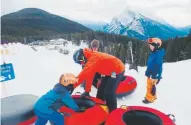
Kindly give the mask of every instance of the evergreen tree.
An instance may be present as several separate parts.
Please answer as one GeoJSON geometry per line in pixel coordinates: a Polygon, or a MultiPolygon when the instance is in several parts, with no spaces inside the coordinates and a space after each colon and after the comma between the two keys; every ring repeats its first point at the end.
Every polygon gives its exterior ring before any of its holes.
{"type": "Polygon", "coordinates": [[[147,43],[144,43],[142,47],[141,46],[140,54],[140,58],[139,63],[140,61],[140,66],[144,66],[147,65],[147,60],[150,53],[149,47],[147,43]]]}
{"type": "Polygon", "coordinates": [[[191,37],[191,28],[190,31],[188,35],[188,37],[191,37]]]}
{"type": "Polygon", "coordinates": [[[120,47],[119,55],[119,59],[124,63],[126,62],[126,56],[125,49],[123,44],[121,44],[120,47]]]}

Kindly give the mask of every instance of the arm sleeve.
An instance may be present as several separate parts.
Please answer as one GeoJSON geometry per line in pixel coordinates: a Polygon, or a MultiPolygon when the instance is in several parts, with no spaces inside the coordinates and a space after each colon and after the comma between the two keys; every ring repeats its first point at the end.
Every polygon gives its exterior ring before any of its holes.
{"type": "Polygon", "coordinates": [[[74,84],[74,88],[75,88],[80,84],[85,81],[86,81],[85,87],[85,91],[88,92],[92,91],[91,90],[91,87],[95,72],[96,64],[96,62],[94,61],[89,60],[84,68],[80,73],[78,76],[79,80],[78,79],[78,83],[74,84]]]}
{"type": "Polygon", "coordinates": [[[152,74],[152,77],[150,78],[155,79],[161,79],[162,69],[162,63],[159,62],[160,60],[158,62],[160,63],[156,63],[157,61],[155,62],[154,69],[155,69],[152,74]]]}
{"type": "Polygon", "coordinates": [[[147,77],[150,77],[152,74],[154,70],[154,60],[156,60],[152,57],[149,57],[147,68],[145,74],[147,77]]]}
{"type": "Polygon", "coordinates": [[[68,92],[67,92],[62,99],[63,103],[67,106],[75,111],[79,111],[80,109],[71,96],[68,92]]]}

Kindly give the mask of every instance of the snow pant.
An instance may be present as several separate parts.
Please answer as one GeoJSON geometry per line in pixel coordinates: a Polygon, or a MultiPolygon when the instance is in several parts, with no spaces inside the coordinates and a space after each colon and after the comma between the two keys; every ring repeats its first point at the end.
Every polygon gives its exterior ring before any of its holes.
{"type": "Polygon", "coordinates": [[[98,89],[98,91],[96,97],[97,98],[102,99],[100,100],[106,101],[106,103],[109,108],[109,112],[111,112],[117,108],[116,90],[118,86],[118,85],[123,77],[124,76],[124,72],[121,73],[117,75],[116,74],[116,78],[112,78],[111,76],[106,76],[102,78],[101,83],[98,89]]]}
{"type": "Polygon", "coordinates": [[[56,111],[51,114],[46,114],[36,111],[35,110],[35,114],[37,117],[37,122],[36,120],[35,125],[46,125],[46,124],[48,121],[49,120],[52,124],[57,125],[64,125],[64,116],[60,114],[62,113],[56,112],[56,111]]]}
{"type": "Polygon", "coordinates": [[[156,96],[156,85],[158,82],[158,80],[156,79],[147,78],[147,90],[145,98],[150,102],[154,102],[155,101],[157,97],[156,96]]]}

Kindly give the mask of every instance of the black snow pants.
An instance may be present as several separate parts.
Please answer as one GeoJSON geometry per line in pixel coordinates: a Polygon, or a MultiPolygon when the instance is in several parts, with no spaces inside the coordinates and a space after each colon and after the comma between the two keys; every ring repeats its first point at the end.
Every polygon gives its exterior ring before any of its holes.
{"type": "Polygon", "coordinates": [[[101,83],[98,89],[98,91],[96,97],[97,98],[102,99],[100,100],[106,101],[106,103],[109,108],[109,112],[111,112],[117,108],[116,90],[118,86],[118,85],[123,77],[124,76],[124,72],[121,73],[117,75],[116,74],[116,78],[112,78],[111,76],[106,76],[102,78],[101,83]]]}

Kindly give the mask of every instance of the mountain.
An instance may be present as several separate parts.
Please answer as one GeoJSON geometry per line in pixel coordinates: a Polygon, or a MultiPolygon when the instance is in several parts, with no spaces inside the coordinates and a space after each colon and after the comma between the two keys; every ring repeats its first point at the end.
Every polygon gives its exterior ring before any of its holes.
{"type": "Polygon", "coordinates": [[[186,32],[186,33],[191,31],[191,25],[184,27],[178,29],[184,32],[186,32]]]}
{"type": "Polygon", "coordinates": [[[78,23],[67,19],[50,13],[40,9],[36,8],[27,8],[16,12],[5,15],[1,17],[2,29],[2,35],[24,36],[43,36],[54,35],[63,33],[67,33],[82,32],[88,31],[92,30],[78,23]]]}
{"type": "Polygon", "coordinates": [[[98,31],[102,29],[103,27],[104,26],[108,23],[104,22],[100,22],[85,20],[81,21],[76,21],[79,23],[95,31],[98,31]]]}
{"type": "Polygon", "coordinates": [[[144,16],[143,15],[128,9],[127,9],[117,16],[115,16],[109,24],[104,26],[102,29],[103,32],[119,34],[124,35],[131,37],[137,38],[143,40],[147,39],[149,37],[158,37],[162,39],[166,39],[178,36],[184,36],[188,34],[188,32],[183,31],[180,29],[178,29],[168,24],[157,21],[144,16]]]}

